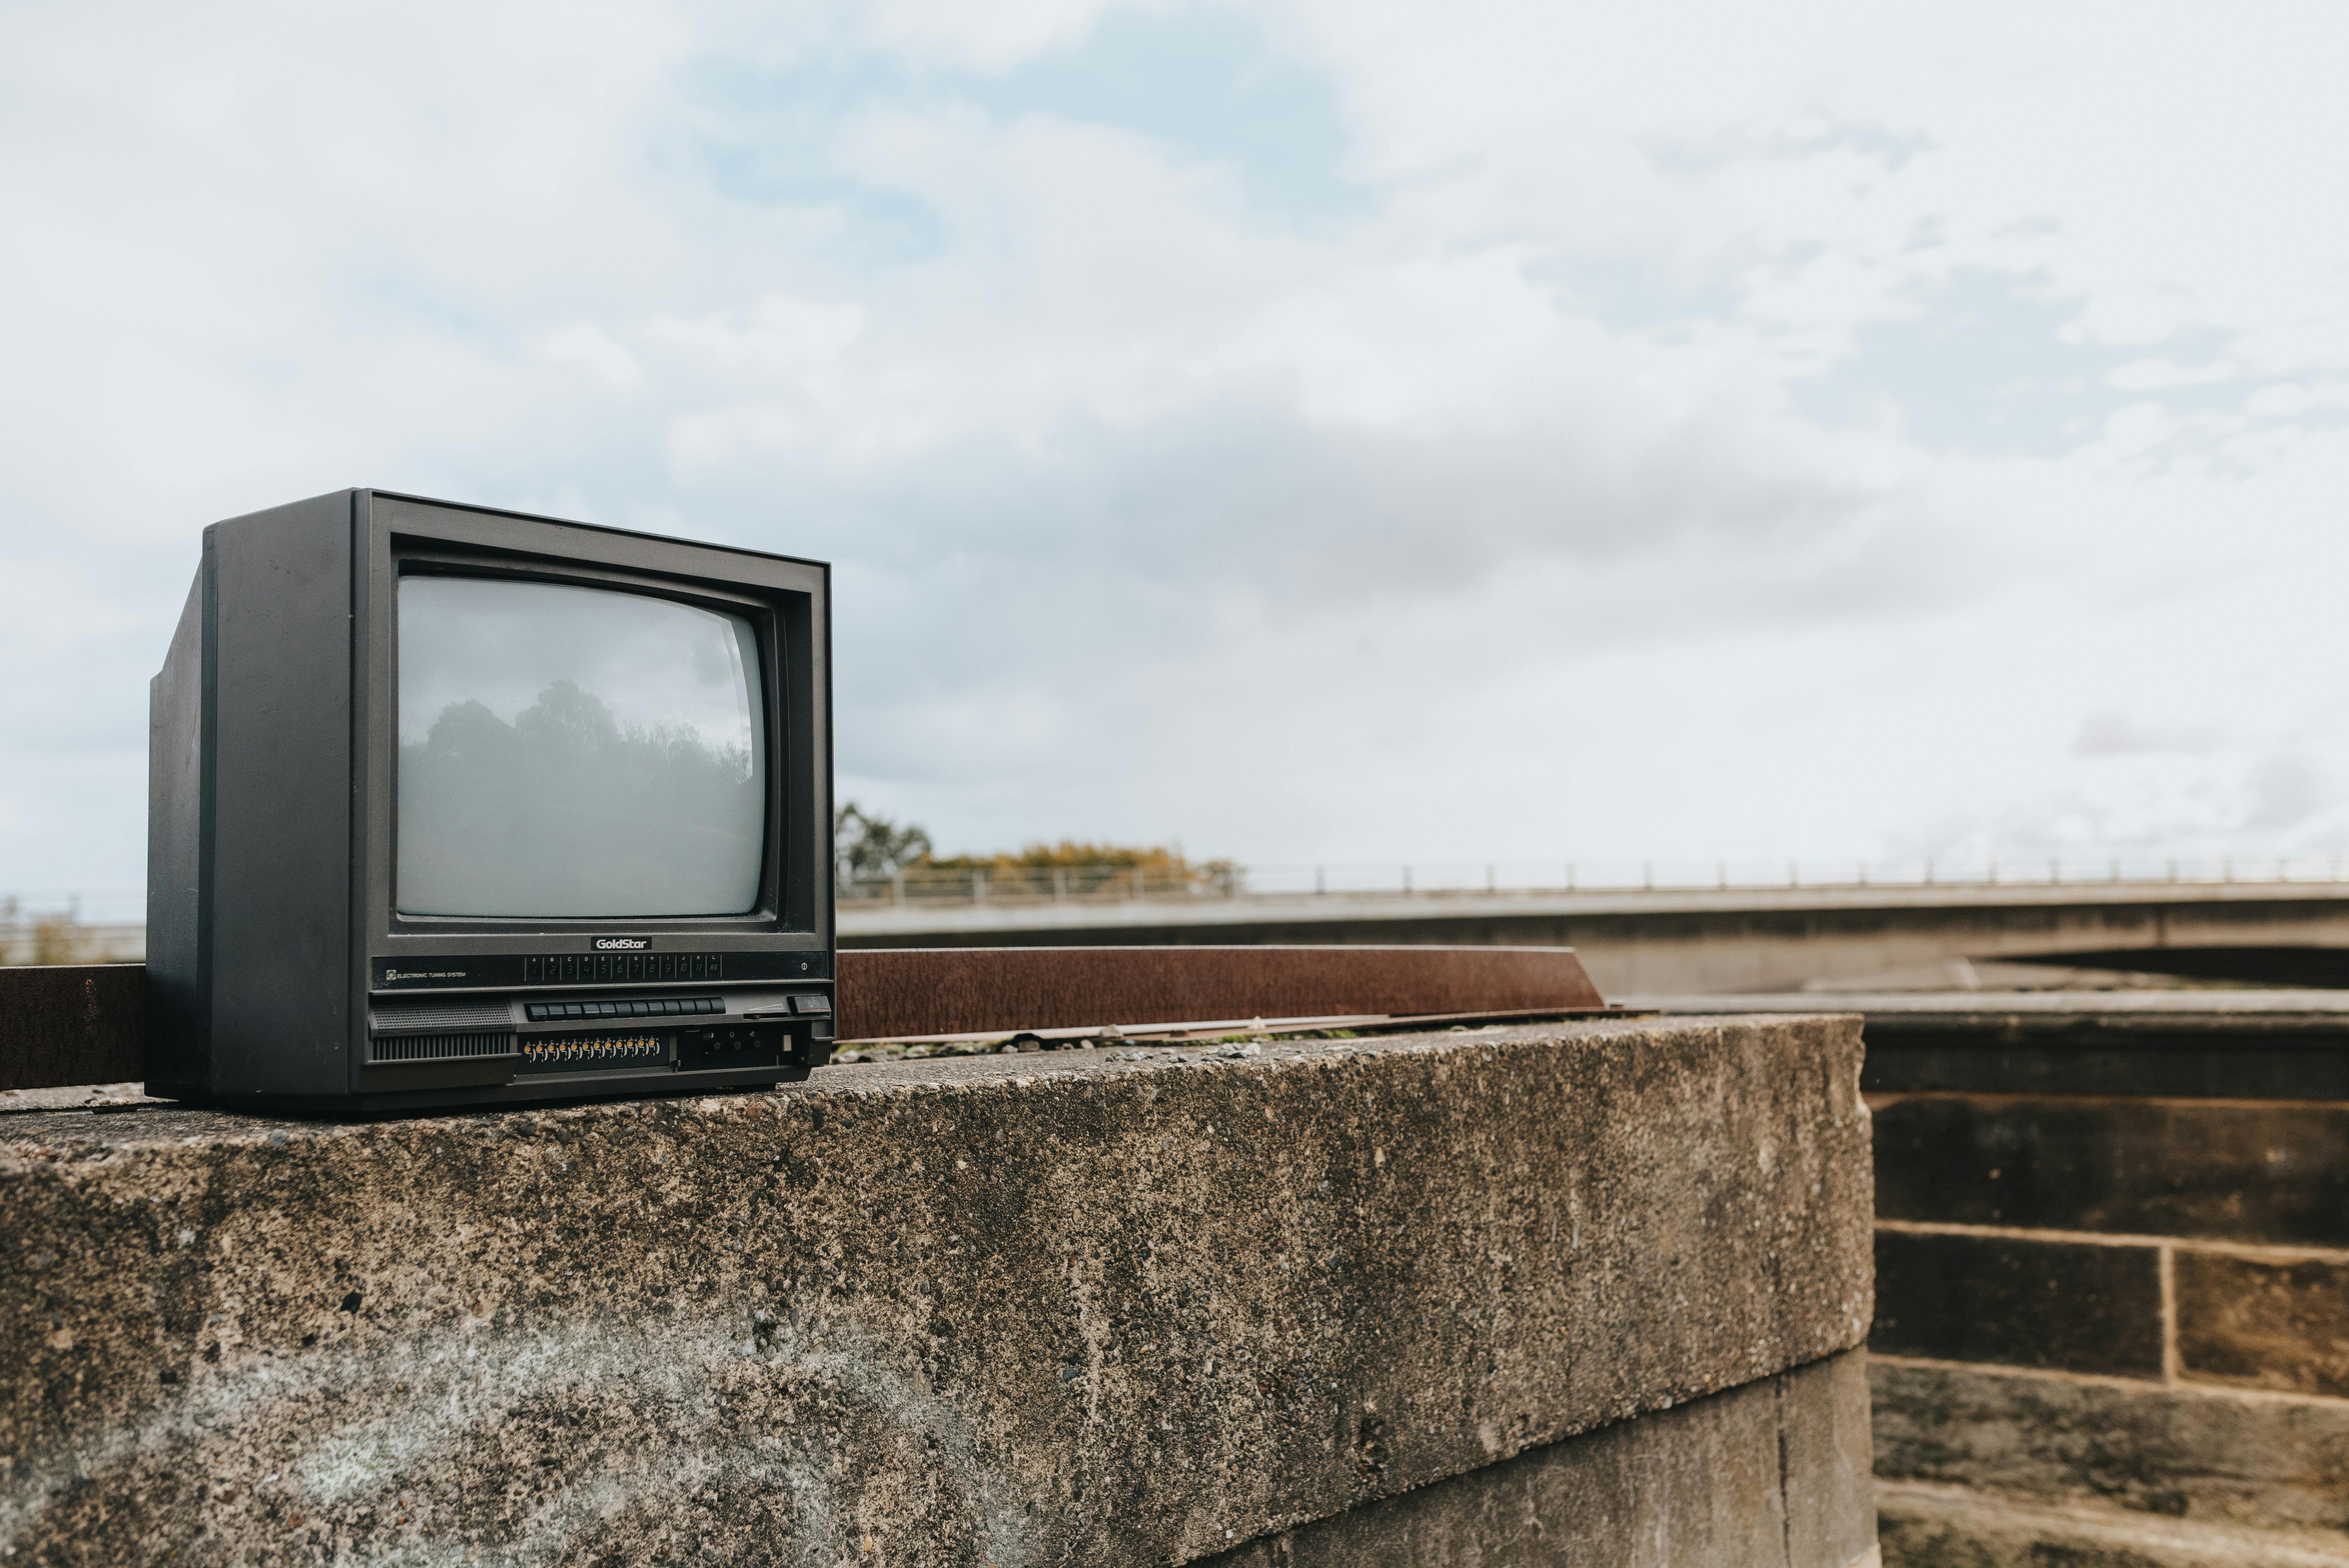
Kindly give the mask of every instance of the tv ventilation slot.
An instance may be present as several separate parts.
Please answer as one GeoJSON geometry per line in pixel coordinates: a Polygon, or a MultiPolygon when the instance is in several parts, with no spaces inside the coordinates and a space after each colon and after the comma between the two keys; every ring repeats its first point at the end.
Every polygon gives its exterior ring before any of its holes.
{"type": "Polygon", "coordinates": [[[371,1026],[376,1033],[399,1034],[510,1028],[513,1020],[510,1007],[505,1002],[464,1001],[460,1002],[375,1002],[370,1008],[371,1026]]]}
{"type": "Polygon", "coordinates": [[[370,1042],[369,1058],[372,1063],[424,1061],[505,1056],[515,1054],[515,1036],[510,1031],[415,1036],[376,1039],[370,1042]]]}

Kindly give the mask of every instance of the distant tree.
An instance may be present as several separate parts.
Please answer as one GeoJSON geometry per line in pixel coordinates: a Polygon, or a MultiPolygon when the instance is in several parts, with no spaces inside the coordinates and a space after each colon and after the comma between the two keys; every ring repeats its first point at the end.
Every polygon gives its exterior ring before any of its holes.
{"type": "Polygon", "coordinates": [[[997,872],[1084,868],[1129,869],[1139,867],[1154,872],[1181,872],[1191,867],[1177,849],[1162,846],[1135,847],[1064,840],[1055,844],[1033,842],[1014,852],[931,859],[927,863],[942,869],[985,869],[997,872]]]}
{"type": "Polygon", "coordinates": [[[843,885],[878,882],[904,871],[947,873],[987,872],[996,884],[1061,887],[1079,893],[1106,886],[1121,886],[1137,872],[1155,888],[1187,885],[1229,891],[1239,872],[1230,861],[1190,861],[1176,846],[1121,846],[1065,839],[1056,843],[1032,842],[1018,851],[978,855],[937,856],[928,832],[916,825],[898,823],[851,802],[842,806],[835,815],[835,855],[839,879],[843,885]]]}
{"type": "Polygon", "coordinates": [[[1017,852],[925,859],[924,867],[950,872],[985,871],[997,878],[1050,882],[1053,872],[1070,873],[1070,887],[1079,892],[1138,871],[1155,886],[1195,884],[1226,889],[1238,872],[1230,861],[1191,861],[1175,846],[1128,846],[1067,840],[1056,843],[1032,842],[1017,852]]]}
{"type": "Polygon", "coordinates": [[[60,913],[39,917],[34,922],[31,963],[36,965],[69,965],[84,962],[88,944],[86,934],[75,913],[60,913]]]}
{"type": "Polygon", "coordinates": [[[55,965],[87,962],[91,946],[87,930],[79,922],[78,909],[27,917],[17,898],[0,899],[0,965],[55,965]]]}
{"type": "Polygon", "coordinates": [[[926,830],[912,824],[901,825],[850,802],[840,807],[835,817],[835,854],[839,878],[843,882],[885,879],[907,866],[929,861],[933,845],[926,830]]]}

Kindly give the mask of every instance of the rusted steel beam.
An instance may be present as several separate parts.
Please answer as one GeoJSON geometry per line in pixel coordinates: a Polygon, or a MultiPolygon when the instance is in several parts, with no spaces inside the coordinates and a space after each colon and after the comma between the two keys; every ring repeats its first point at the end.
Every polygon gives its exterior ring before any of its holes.
{"type": "Polygon", "coordinates": [[[143,1079],[144,965],[127,965],[0,967],[0,1089],[49,1088],[143,1079]]]}
{"type": "Polygon", "coordinates": [[[1604,1003],[1570,948],[1308,946],[847,949],[839,953],[839,1033],[843,1039],[885,1039],[1032,1029],[1163,1024],[1187,1020],[1584,1009],[1604,1003]]]}
{"type": "MultiPolygon", "coordinates": [[[[1319,946],[843,950],[839,954],[838,1030],[843,1040],[1170,1024],[1196,1020],[1570,1011],[1603,1006],[1602,1000],[1570,948],[1319,946]]],[[[143,1079],[144,966],[120,965],[0,967],[0,1089],[54,1088],[143,1079]]]]}

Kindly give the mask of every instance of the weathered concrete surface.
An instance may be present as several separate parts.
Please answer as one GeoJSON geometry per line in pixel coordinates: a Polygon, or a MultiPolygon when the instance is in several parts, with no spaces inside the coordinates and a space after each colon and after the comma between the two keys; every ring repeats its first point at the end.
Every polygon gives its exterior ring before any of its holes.
{"type": "Polygon", "coordinates": [[[1857,1346],[1869,1317],[1870,1175],[1857,1026],[1849,1018],[1613,1022],[1277,1047],[1229,1062],[1092,1052],[842,1067],[773,1094],[353,1124],[266,1121],[178,1109],[10,1116],[0,1128],[0,1455],[6,1455],[0,1542],[26,1562],[542,1562],[1160,1563],[1189,1560],[1857,1346]]]}
{"type": "Polygon", "coordinates": [[[1876,1526],[1868,1472],[1868,1397],[1863,1353],[1851,1352],[1663,1412],[1637,1418],[1258,1542],[1211,1561],[1216,1568],[1844,1568],[1875,1562],[1876,1526]]]}

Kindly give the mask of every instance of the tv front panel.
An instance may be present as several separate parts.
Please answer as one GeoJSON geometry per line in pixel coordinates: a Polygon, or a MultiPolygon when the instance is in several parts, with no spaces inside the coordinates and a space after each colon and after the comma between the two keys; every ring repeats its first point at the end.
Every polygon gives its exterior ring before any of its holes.
{"type": "Polygon", "coordinates": [[[149,1092],[215,1103],[396,1109],[761,1084],[803,1076],[830,1054],[833,972],[828,568],[816,562],[367,490],[347,490],[206,529],[201,566],[150,703],[149,1092]]]}

